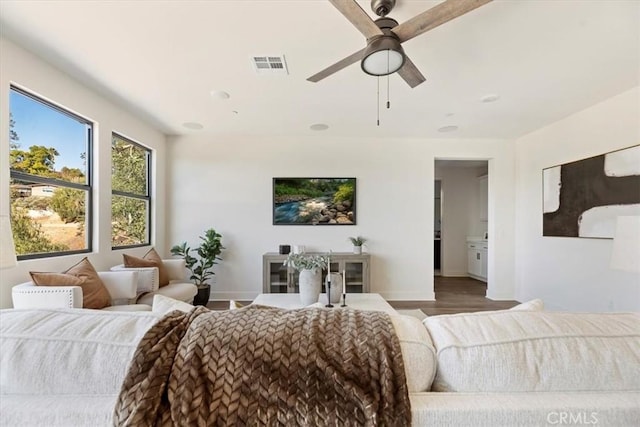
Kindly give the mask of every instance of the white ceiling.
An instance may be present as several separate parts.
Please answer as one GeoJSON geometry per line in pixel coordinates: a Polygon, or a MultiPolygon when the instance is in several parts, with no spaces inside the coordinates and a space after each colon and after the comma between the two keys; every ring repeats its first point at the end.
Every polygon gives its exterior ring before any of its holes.
{"type": "MultiPolygon", "coordinates": [[[[169,134],[205,133],[212,136],[233,134],[445,138],[515,138],[640,84],[640,1],[590,0],[497,0],[402,44],[406,51],[428,80],[412,90],[395,74],[390,77],[391,110],[382,109],[379,128],[376,124],[376,78],[364,74],[357,63],[318,83],[307,82],[307,77],[365,46],[365,39],[327,0],[141,1],[0,1],[0,30],[2,34],[61,68],[169,134]],[[250,55],[281,55],[285,55],[290,74],[270,76],[256,75],[250,62],[250,55]],[[225,101],[210,97],[211,90],[225,90],[232,96],[225,101]],[[181,126],[186,122],[201,122],[205,128],[197,132],[181,126]],[[321,133],[308,129],[314,123],[327,123],[331,128],[321,133]],[[479,100],[487,94],[499,94],[499,101],[485,104],[479,100]],[[457,125],[459,130],[440,134],[438,127],[457,125]]],[[[401,23],[440,2],[400,0],[390,15],[401,23]]],[[[368,0],[357,2],[373,17],[368,0]]],[[[381,79],[382,93],[386,94],[386,79],[381,79]]]]}

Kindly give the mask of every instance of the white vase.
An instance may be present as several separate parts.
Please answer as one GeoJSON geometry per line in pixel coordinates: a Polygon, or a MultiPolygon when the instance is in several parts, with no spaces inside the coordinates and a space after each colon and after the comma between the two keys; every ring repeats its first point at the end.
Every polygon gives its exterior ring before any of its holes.
{"type": "Polygon", "coordinates": [[[320,269],[315,270],[301,270],[299,276],[299,291],[302,304],[306,306],[318,302],[321,290],[322,278],[322,274],[320,269]]]}
{"type": "MultiPolygon", "coordinates": [[[[342,275],[334,271],[331,275],[331,291],[330,293],[331,299],[330,303],[335,304],[339,303],[342,295],[342,275]]],[[[327,285],[328,280],[325,280],[325,290],[327,285]]]]}
{"type": "Polygon", "coordinates": [[[353,246],[353,253],[356,254],[360,255],[362,252],[362,246],[353,246]]]}

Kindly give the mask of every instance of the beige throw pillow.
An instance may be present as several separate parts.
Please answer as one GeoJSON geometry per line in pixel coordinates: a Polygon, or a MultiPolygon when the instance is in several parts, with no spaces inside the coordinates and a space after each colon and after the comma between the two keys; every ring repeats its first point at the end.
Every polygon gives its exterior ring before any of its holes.
{"type": "Polygon", "coordinates": [[[40,272],[29,272],[34,283],[39,286],[81,286],[83,294],[83,308],[96,309],[101,309],[111,305],[111,299],[109,293],[89,260],[86,257],[63,273],[40,272]]]}
{"type": "Polygon", "coordinates": [[[123,254],[123,263],[126,268],[154,267],[158,267],[159,279],[159,288],[169,284],[169,275],[163,263],[162,259],[156,251],[152,248],[141,258],[135,257],[127,254],[123,254]]]}

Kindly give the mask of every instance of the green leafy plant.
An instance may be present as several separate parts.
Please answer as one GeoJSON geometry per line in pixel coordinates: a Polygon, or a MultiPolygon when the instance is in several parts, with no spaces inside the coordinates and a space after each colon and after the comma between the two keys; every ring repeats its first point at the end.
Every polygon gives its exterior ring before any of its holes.
{"type": "Polygon", "coordinates": [[[311,255],[303,253],[293,254],[295,253],[290,253],[284,263],[285,266],[290,267],[294,269],[299,271],[304,270],[314,270],[314,273],[318,269],[323,269],[327,268],[329,260],[328,256],[322,255],[311,255]]]}
{"type": "Polygon", "coordinates": [[[199,287],[205,287],[209,286],[207,280],[214,275],[213,268],[217,260],[223,260],[219,255],[225,247],[221,244],[222,235],[218,233],[213,228],[207,230],[204,235],[199,237],[202,242],[200,246],[193,250],[184,242],[180,245],[176,245],[171,248],[172,255],[183,257],[187,268],[191,273],[190,279],[199,287]],[[194,250],[198,257],[190,255],[194,250]]]}
{"type": "Polygon", "coordinates": [[[349,237],[349,239],[354,246],[363,246],[364,244],[367,240],[366,238],[359,236],[355,237],[349,237]]]}

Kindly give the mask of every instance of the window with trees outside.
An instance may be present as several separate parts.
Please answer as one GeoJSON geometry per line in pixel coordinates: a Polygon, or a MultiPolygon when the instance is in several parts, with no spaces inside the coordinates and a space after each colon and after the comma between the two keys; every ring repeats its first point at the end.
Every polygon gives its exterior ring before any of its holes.
{"type": "Polygon", "coordinates": [[[18,259],[27,259],[91,251],[92,161],[92,135],[93,125],[90,121],[39,98],[21,89],[11,86],[10,91],[9,107],[10,183],[11,222],[18,259]]]}
{"type": "Polygon", "coordinates": [[[112,247],[117,248],[150,245],[150,178],[151,150],[135,142],[114,133],[112,137],[112,247]]]}

